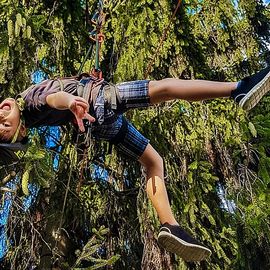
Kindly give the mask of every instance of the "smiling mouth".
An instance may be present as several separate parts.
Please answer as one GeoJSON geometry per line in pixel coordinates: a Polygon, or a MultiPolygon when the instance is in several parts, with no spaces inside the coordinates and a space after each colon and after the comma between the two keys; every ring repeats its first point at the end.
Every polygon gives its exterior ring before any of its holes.
{"type": "Polygon", "coordinates": [[[4,110],[5,110],[9,111],[11,108],[9,105],[5,105],[1,108],[4,110]]]}

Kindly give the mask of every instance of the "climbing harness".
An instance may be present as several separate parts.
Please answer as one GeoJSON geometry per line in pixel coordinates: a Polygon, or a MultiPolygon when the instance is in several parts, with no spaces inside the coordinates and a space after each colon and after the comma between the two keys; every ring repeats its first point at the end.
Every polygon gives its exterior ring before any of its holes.
{"type": "Polygon", "coordinates": [[[98,94],[100,90],[103,85],[104,79],[99,79],[95,77],[91,76],[89,76],[89,77],[81,79],[77,87],[77,92],[78,96],[82,97],[94,105],[96,103],[96,99],[98,94]]]}
{"type": "MultiPolygon", "coordinates": [[[[115,111],[119,105],[120,106],[122,102],[119,92],[118,88],[114,84],[106,82],[103,78],[98,78],[93,76],[83,77],[80,81],[77,87],[77,95],[83,98],[88,101],[90,105],[90,109],[89,113],[92,115],[95,115],[95,109],[97,98],[100,94],[100,91],[103,91],[104,99],[104,107],[110,108],[115,111]]],[[[84,124],[86,132],[83,136],[84,136],[83,145],[88,148],[91,144],[91,132],[92,124],[88,121],[84,121],[84,124]]]]}
{"type": "Polygon", "coordinates": [[[77,92],[78,96],[82,97],[89,102],[92,106],[93,107],[95,106],[96,100],[101,88],[103,87],[105,103],[109,105],[111,109],[116,110],[118,105],[121,103],[121,100],[118,88],[113,84],[111,83],[105,82],[103,78],[98,78],[91,76],[87,76],[89,77],[83,78],[81,79],[77,87],[77,92]]]}
{"type": "Polygon", "coordinates": [[[148,65],[146,69],[145,76],[146,79],[149,75],[151,67],[152,67],[155,60],[159,53],[160,49],[161,49],[164,42],[166,38],[170,27],[173,20],[174,19],[177,12],[181,4],[181,0],[178,0],[178,3],[170,20],[167,26],[164,30],[162,35],[158,44],[159,44],[154,54],[154,55],[148,65]]]}

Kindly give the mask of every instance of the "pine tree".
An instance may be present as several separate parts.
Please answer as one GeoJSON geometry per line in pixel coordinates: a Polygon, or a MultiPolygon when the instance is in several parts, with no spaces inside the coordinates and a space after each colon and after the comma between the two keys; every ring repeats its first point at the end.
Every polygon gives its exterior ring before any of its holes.
{"type": "MultiPolygon", "coordinates": [[[[269,269],[270,240],[268,203],[269,199],[269,97],[265,97],[258,107],[249,115],[240,110],[229,100],[218,100],[200,103],[173,102],[143,111],[128,112],[127,116],[142,133],[148,138],[164,159],[167,173],[166,181],[173,210],[181,225],[212,249],[213,254],[207,261],[195,264],[188,264],[159,248],[156,241],[159,224],[155,211],[146,197],[143,177],[139,166],[120,157],[114,149],[110,155],[107,143],[94,141],[89,149],[77,149],[72,128],[66,127],[60,130],[60,136],[52,150],[45,149],[41,143],[56,136],[51,129],[43,129],[33,136],[33,147],[15,170],[19,180],[18,189],[12,194],[13,204],[10,214],[7,233],[10,240],[9,251],[1,264],[2,269],[24,269],[37,266],[41,269],[56,267],[63,269],[80,268],[91,269],[104,267],[114,269],[269,269]],[[22,192],[29,193],[28,182],[40,185],[39,195],[29,211],[22,210],[24,198],[22,192]],[[53,170],[54,161],[57,157],[58,168],[53,170]]],[[[183,2],[169,28],[167,36],[150,70],[149,78],[156,79],[167,77],[222,80],[236,80],[261,68],[269,60],[267,47],[269,28],[269,11],[261,1],[204,1],[191,0],[183,2]]],[[[42,70],[51,77],[75,75],[89,46],[88,32],[91,28],[86,19],[96,10],[97,1],[16,1],[6,0],[1,2],[0,15],[1,20],[0,31],[1,97],[14,96],[29,85],[32,72],[42,70]]],[[[104,1],[106,20],[103,31],[106,37],[101,50],[101,65],[105,78],[113,82],[145,78],[148,64],[154,56],[164,30],[169,22],[177,3],[165,0],[149,1],[104,1]]],[[[9,172],[1,166],[1,179],[8,179],[9,172]]],[[[88,58],[83,71],[89,71],[92,61],[88,58]]]]}

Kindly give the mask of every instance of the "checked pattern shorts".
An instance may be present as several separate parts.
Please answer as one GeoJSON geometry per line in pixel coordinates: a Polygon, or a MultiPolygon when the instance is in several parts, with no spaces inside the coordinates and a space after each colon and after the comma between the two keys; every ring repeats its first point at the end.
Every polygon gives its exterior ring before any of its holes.
{"type": "MultiPolygon", "coordinates": [[[[118,134],[121,129],[123,122],[123,113],[130,109],[141,108],[146,108],[150,106],[149,90],[149,80],[140,80],[136,81],[124,82],[116,85],[119,91],[119,93],[122,103],[116,111],[108,110],[105,111],[104,119],[105,119],[103,124],[99,126],[93,127],[93,134],[96,138],[110,141],[114,139],[118,134]],[[115,114],[115,118],[112,117],[112,114],[115,114]],[[110,119],[110,121],[106,121],[106,119],[110,119]],[[112,122],[111,119],[116,119],[112,122]]],[[[122,138],[123,138],[120,142],[116,144],[116,148],[125,155],[137,161],[143,153],[145,149],[149,142],[149,140],[142,135],[130,122],[128,122],[126,131],[122,138]]]]}

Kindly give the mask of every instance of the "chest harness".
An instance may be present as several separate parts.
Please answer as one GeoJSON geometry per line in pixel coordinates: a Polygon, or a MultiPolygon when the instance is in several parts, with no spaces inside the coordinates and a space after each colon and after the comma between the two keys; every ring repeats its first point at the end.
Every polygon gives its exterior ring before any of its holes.
{"type": "MultiPolygon", "coordinates": [[[[90,114],[95,113],[94,110],[98,95],[99,95],[100,91],[103,91],[104,97],[104,107],[112,110],[116,110],[122,106],[124,102],[120,97],[119,91],[116,85],[107,82],[102,78],[98,78],[91,76],[83,77],[80,81],[77,87],[77,94],[81,97],[88,101],[90,105],[90,114]]],[[[128,123],[126,119],[122,116],[122,124],[120,129],[116,136],[110,140],[110,144],[117,144],[124,140],[128,127],[128,123]]],[[[91,131],[92,125],[88,121],[85,125],[86,130],[84,142],[86,146],[90,146],[91,135],[91,131]]]]}

